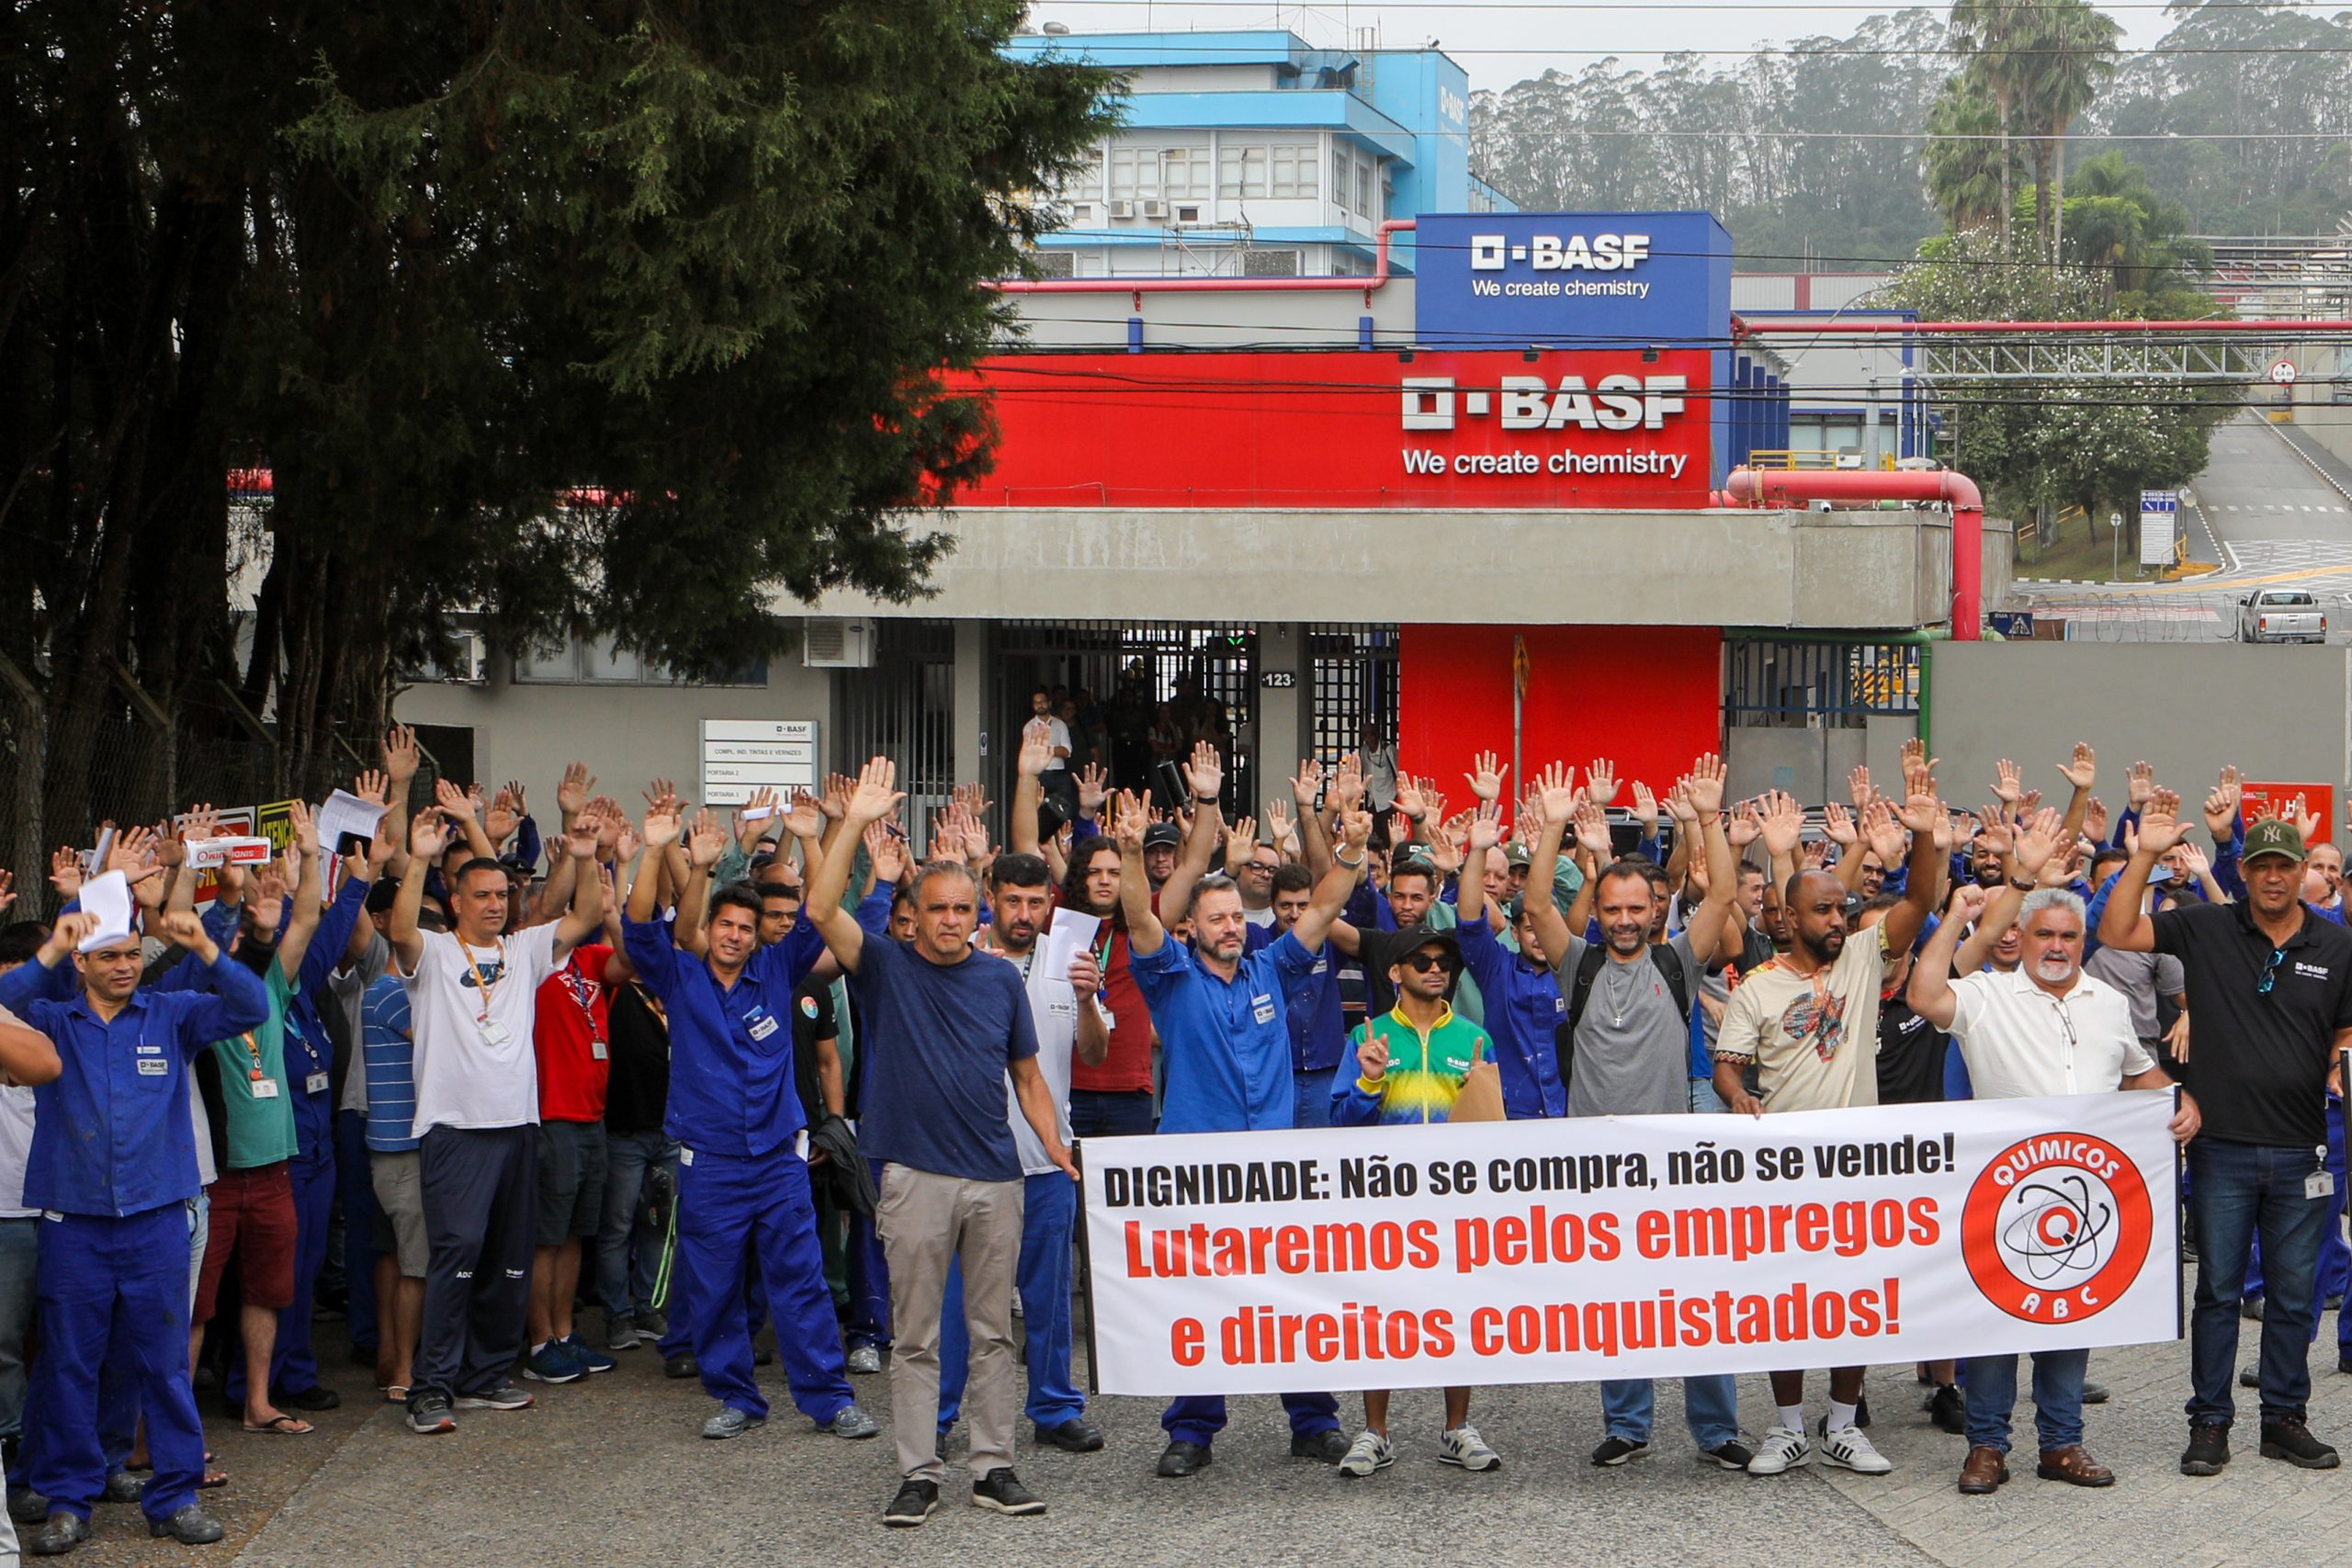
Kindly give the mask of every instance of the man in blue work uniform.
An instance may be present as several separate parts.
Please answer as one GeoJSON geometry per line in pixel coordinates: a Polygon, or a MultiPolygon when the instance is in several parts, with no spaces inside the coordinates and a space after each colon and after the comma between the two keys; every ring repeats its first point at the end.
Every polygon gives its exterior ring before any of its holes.
{"type": "MultiPolygon", "coordinates": [[[[212,1042],[259,1026],[270,1016],[267,990],[251,972],[225,956],[192,912],[164,915],[161,933],[209,968],[209,993],[140,994],[141,942],[128,934],[74,958],[85,990],[70,1002],[44,997],[57,965],[96,929],[93,916],[65,914],[32,962],[0,976],[0,1003],[58,1042],[62,1074],[40,1088],[24,1201],[45,1212],[37,1303],[42,1350],[35,1361],[28,1414],[30,1488],[49,1499],[50,1517],[25,1543],[35,1555],[59,1555],[89,1537],[88,1513],[106,1483],[106,1461],[98,1435],[98,1371],[107,1360],[134,1366],[154,1471],[141,1503],[153,1534],[197,1545],[220,1540],[223,1528],[195,1506],[205,1445],[188,1380],[188,1207],[199,1190],[188,1100],[189,1062],[212,1042]]],[[[0,1033],[0,1067],[20,1070],[0,1033]]]]}
{"type": "MultiPolygon", "coordinates": [[[[1331,1126],[1330,1080],[1340,1063],[1346,1038],[1345,1020],[1338,987],[1338,956],[1329,939],[1314,951],[1312,967],[1295,985],[1286,1000],[1285,1021],[1291,1044],[1295,1096],[1294,1125],[1304,1129],[1331,1126]]],[[[1276,868],[1272,878],[1273,937],[1291,930],[1311,903],[1315,876],[1306,864],[1289,862],[1276,868]]]]}
{"type": "MultiPolygon", "coordinates": [[[[822,940],[806,921],[771,947],[759,944],[760,900],[745,886],[723,887],[710,902],[706,958],[695,963],[692,950],[702,942],[708,873],[725,848],[725,834],[714,827],[693,835],[673,931],[657,919],[655,868],[642,859],[630,889],[623,931],[628,960],[667,1011],[673,1057],[665,1132],[680,1144],[679,1274],[692,1284],[673,1308],[685,1321],[703,1386],[722,1406],[701,1429],[705,1438],[729,1439],[765,1421],[768,1405],[756,1385],[742,1291],[747,1262],[756,1257],[796,1406],[837,1438],[871,1438],[880,1428],[854,1401],[822,1266],[805,1154],[794,1145],[806,1125],[793,1071],[791,1016],[795,991],[823,951],[822,940]]],[[[658,809],[647,817],[641,835],[647,856],[661,856],[680,840],[682,822],[674,812],[658,809]]]]}
{"type": "Polygon", "coordinates": [[[1531,899],[1525,892],[1513,898],[1509,910],[1518,951],[1507,948],[1484,918],[1484,887],[1472,890],[1468,873],[1464,873],[1464,908],[1455,932],[1464,964],[1485,998],[1485,1027],[1491,1040],[1508,1119],[1515,1120],[1555,1118],[1566,1115],[1566,1093],[1558,1067],[1556,1034],[1566,1019],[1566,1004],[1531,912],[1531,899]]]}
{"type": "MultiPolygon", "coordinates": [[[[1194,817],[1184,856],[1160,891],[1160,913],[1155,913],[1142,859],[1148,809],[1133,796],[1121,796],[1116,835],[1122,852],[1120,893],[1129,931],[1134,971],[1160,1036],[1166,1075],[1159,1134],[1287,1129],[1295,1125],[1295,1089],[1286,1014],[1287,996],[1311,971],[1315,957],[1363,869],[1373,823],[1368,813],[1351,809],[1340,816],[1341,849],[1304,913],[1282,937],[1255,953],[1246,953],[1246,920],[1238,890],[1227,877],[1200,878],[1220,828],[1216,801],[1223,773],[1213,747],[1197,745],[1184,773],[1194,797],[1194,817]],[[1161,917],[1173,921],[1189,911],[1195,931],[1193,951],[1170,940],[1161,917]]],[[[1211,1462],[1210,1444],[1227,1419],[1223,1396],[1188,1394],[1170,1403],[1161,1423],[1170,1438],[1156,1469],[1162,1477],[1192,1476],[1211,1462]]],[[[1327,1393],[1283,1395],[1292,1427],[1292,1455],[1337,1463],[1349,1449],[1338,1428],[1336,1402],[1327,1393]]]]}

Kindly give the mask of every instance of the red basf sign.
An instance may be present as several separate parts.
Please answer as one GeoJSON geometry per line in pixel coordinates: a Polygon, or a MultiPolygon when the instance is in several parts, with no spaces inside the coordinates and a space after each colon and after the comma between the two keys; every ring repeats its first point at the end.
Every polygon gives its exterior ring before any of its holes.
{"type": "Polygon", "coordinates": [[[2295,784],[2246,782],[2243,785],[2241,810],[2250,820],[2256,807],[2267,805],[2274,814],[2293,818],[2300,809],[2308,810],[2316,819],[2317,825],[2310,839],[2313,842],[2325,841],[2332,837],[2335,793],[2333,785],[2324,783],[2295,784]]]}
{"type": "Polygon", "coordinates": [[[1710,485],[1709,354],[1701,350],[1634,351],[1034,354],[995,356],[952,384],[988,391],[998,434],[995,471],[953,497],[958,505],[1181,507],[1679,507],[1706,505],[1710,485]]]}

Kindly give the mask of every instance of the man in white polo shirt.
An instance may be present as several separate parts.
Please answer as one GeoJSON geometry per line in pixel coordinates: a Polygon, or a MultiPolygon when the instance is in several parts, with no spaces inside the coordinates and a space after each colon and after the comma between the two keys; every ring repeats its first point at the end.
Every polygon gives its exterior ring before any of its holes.
{"type": "MultiPolygon", "coordinates": [[[[1911,1007],[1938,1029],[1949,1030],[1965,1062],[1976,1099],[2057,1096],[2171,1087],[2172,1082],[2141,1045],[2125,994],[2081,970],[2086,911],[2079,896],[2062,888],[2040,888],[2025,897],[2018,917],[2023,953],[2018,968],[1952,976],[1953,957],[1964,928],[1984,909],[1986,891],[1965,886],[1955,889],[1943,919],[1915,966],[1906,995],[1911,1007]]],[[[2036,1475],[2084,1486],[2112,1485],[2114,1475],[2082,1447],[2082,1397],[2088,1349],[2034,1351],[2033,1389],[2040,1450],[2036,1475]]],[[[2016,1398],[2018,1357],[2011,1354],[1972,1358],[1965,1364],[1969,1450],[1957,1484],[1962,1495],[1988,1495],[2007,1479],[2010,1419],[2016,1398]]],[[[2170,1130],[2182,1144],[2195,1135],[2199,1122],[2196,1105],[2184,1091],[2170,1130]]]]}

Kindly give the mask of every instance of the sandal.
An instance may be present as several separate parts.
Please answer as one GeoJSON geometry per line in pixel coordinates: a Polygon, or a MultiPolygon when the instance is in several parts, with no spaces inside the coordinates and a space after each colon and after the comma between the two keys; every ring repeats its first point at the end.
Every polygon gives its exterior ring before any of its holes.
{"type": "Polygon", "coordinates": [[[212,1469],[208,1466],[198,1484],[198,1489],[217,1489],[228,1484],[230,1478],[226,1472],[212,1469]]]}
{"type": "Polygon", "coordinates": [[[288,1414],[282,1413],[261,1424],[244,1423],[242,1429],[247,1433],[260,1435],[307,1435],[316,1430],[311,1425],[288,1414]]]}
{"type": "Polygon", "coordinates": [[[401,1405],[406,1404],[410,1395],[410,1385],[395,1383],[384,1386],[383,1396],[385,1403],[401,1405]]]}

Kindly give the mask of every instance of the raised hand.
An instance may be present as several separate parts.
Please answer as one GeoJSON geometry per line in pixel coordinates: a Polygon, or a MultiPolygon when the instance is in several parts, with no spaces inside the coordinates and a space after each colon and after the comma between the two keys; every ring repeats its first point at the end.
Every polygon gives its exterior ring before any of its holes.
{"type": "Polygon", "coordinates": [[[2013,855],[2017,868],[2028,876],[2037,876],[2059,849],[2063,817],[2055,809],[2044,808],[2019,824],[2015,835],[2013,855]]]}
{"type": "Polygon", "coordinates": [[[862,831],[865,826],[887,818],[905,798],[904,794],[895,788],[896,765],[889,758],[878,756],[870,760],[861,771],[845,807],[848,821],[862,831]]]}
{"type": "Polygon", "coordinates": [[[795,792],[790,809],[784,817],[784,825],[786,831],[798,839],[815,839],[822,834],[825,815],[817,797],[804,790],[795,792]]]}
{"type": "Polygon", "coordinates": [[[1769,855],[1778,857],[1793,855],[1802,836],[1803,813],[1793,797],[1779,791],[1770,791],[1760,798],[1760,820],[1761,835],[1769,855]]]}
{"type": "Polygon", "coordinates": [[[2127,797],[2130,809],[2135,813],[2144,813],[2155,785],[2153,767],[2143,759],[2134,762],[2127,769],[2127,797]]]}
{"type": "Polygon", "coordinates": [[[746,854],[752,852],[773,826],[777,802],[774,788],[763,786],[752,792],[742,805],[735,808],[731,815],[731,824],[739,845],[746,854]]]}
{"type": "Polygon", "coordinates": [[[1472,770],[1464,775],[1471,787],[1476,799],[1481,802],[1498,801],[1505,778],[1510,770],[1508,763],[1499,763],[1496,753],[1490,750],[1477,753],[1474,758],[1472,770]]]}
{"type": "Polygon", "coordinates": [[[421,751],[413,728],[394,723],[387,731],[381,749],[382,771],[393,787],[405,787],[415,775],[421,763],[421,751]]]}
{"type": "Polygon", "coordinates": [[[1279,852],[1295,852],[1299,845],[1289,803],[1278,796],[1268,799],[1266,808],[1266,825],[1270,841],[1279,852]]]}
{"type": "Polygon", "coordinates": [[[1080,811],[1082,815],[1094,816],[1100,812],[1105,801],[1110,779],[1109,772],[1098,763],[1089,762],[1080,769],[1077,776],[1080,811]]]}
{"type": "Polygon", "coordinates": [[[306,802],[298,799],[288,804],[288,819],[292,833],[292,841],[306,858],[316,858],[320,848],[316,822],[306,802]]]}
{"type": "MultiPolygon", "coordinates": [[[[1679,778],[1666,796],[1667,808],[1681,832],[1695,829],[1701,822],[1701,814],[1691,801],[1689,777],[1679,778]]],[[[1634,786],[1636,794],[1636,817],[1640,817],[1639,804],[1646,787],[1637,783],[1634,786]]]]}
{"type": "Polygon", "coordinates": [[[565,850],[573,859],[594,859],[598,852],[602,819],[583,809],[571,820],[565,835],[565,850]]]}
{"type": "Polygon", "coordinates": [[[61,846],[51,854],[49,882],[62,899],[78,898],[85,881],[85,873],[77,852],[69,846],[61,846]]]}
{"type": "Polygon", "coordinates": [[[199,951],[211,944],[198,916],[190,910],[174,910],[164,915],[158,923],[161,935],[173,945],[193,952],[199,951]]]}
{"type": "Polygon", "coordinates": [[[1501,831],[1499,804],[1493,800],[1482,800],[1469,816],[1467,842],[1470,850],[1492,850],[1500,842],[1501,831]]]}
{"type": "Polygon", "coordinates": [[[848,803],[854,787],[854,781],[842,774],[829,773],[825,776],[823,791],[819,800],[820,814],[836,822],[845,820],[848,803]]]}
{"type": "Polygon", "coordinates": [[[1842,850],[1849,849],[1860,841],[1860,834],[1854,820],[1844,806],[1831,800],[1824,806],[1825,832],[1829,840],[1838,844],[1842,850]]]}
{"type": "Polygon", "coordinates": [[[1216,749],[1206,740],[1196,742],[1183,770],[1186,784],[1196,800],[1214,800],[1221,789],[1224,774],[1223,765],[1216,749]]]}
{"type": "Polygon", "coordinates": [[[1034,718],[1023,727],[1016,759],[1016,772],[1020,777],[1040,778],[1052,760],[1052,740],[1050,725],[1045,718],[1034,718]]]}
{"type": "Polygon", "coordinates": [[[1686,779],[1690,802],[1702,818],[1720,809],[1723,802],[1726,770],[1719,755],[1709,751],[1696,759],[1686,779]]]}
{"type": "Polygon", "coordinates": [[[2057,764],[2058,770],[2073,788],[2078,791],[2088,791],[2096,782],[2096,762],[2094,750],[2086,743],[2077,742],[2074,745],[2070,762],[2057,764]]]}
{"type": "Polygon", "coordinates": [[[650,807],[644,818],[639,836],[648,849],[658,851],[682,840],[684,829],[684,818],[673,803],[662,803],[650,807]]]}
{"type": "Polygon", "coordinates": [[[2237,812],[2237,802],[2227,791],[2218,785],[2206,795],[2202,807],[2202,818],[2217,843],[2226,843],[2233,834],[2237,812]]]}
{"type": "Polygon", "coordinates": [[[2179,798],[2176,792],[2152,785],[2149,804],[2141,815],[2137,836],[2138,852],[2160,856],[2176,847],[2185,838],[2185,829],[2177,819],[2179,798]]]}
{"type": "Polygon", "coordinates": [[[1300,760],[1297,773],[1289,780],[1293,798],[1301,815],[1317,810],[1324,782],[1323,770],[1318,761],[1310,757],[1300,760]]]}
{"type": "Polygon", "coordinates": [[[1596,806],[1605,807],[1614,801],[1618,787],[1612,759],[1596,758],[1588,765],[1585,789],[1587,796],[1596,806]]]}
{"type": "Polygon", "coordinates": [[[1333,774],[1330,785],[1331,797],[1341,811],[1351,810],[1363,803],[1366,788],[1358,753],[1351,751],[1342,756],[1333,774]]]}
{"type": "MultiPolygon", "coordinates": [[[[574,761],[566,765],[557,790],[557,804],[564,820],[569,820],[583,809],[594,792],[596,780],[588,771],[583,762],[574,761]]],[[[669,789],[667,781],[656,781],[657,786],[666,795],[674,795],[669,789]]]]}
{"type": "Polygon", "coordinates": [[[1726,836],[1736,854],[1761,836],[1762,823],[1756,803],[1751,800],[1739,803],[1733,812],[1726,825],[1726,836]]]}
{"type": "Polygon", "coordinates": [[[389,808],[391,802],[391,780],[387,773],[378,770],[364,770],[355,777],[352,792],[354,795],[381,808],[389,808]]]}
{"type": "Polygon", "coordinates": [[[1396,805],[1398,811],[1413,820],[1425,820],[1430,814],[1430,808],[1422,795],[1420,782],[1408,773],[1400,772],[1397,776],[1397,784],[1396,805]]]}
{"type": "Polygon", "coordinates": [[[1148,800],[1133,792],[1122,790],[1115,797],[1114,817],[1111,827],[1113,836],[1123,854],[1140,854],[1144,837],[1152,823],[1152,816],[1148,800]]]}
{"type": "Polygon", "coordinates": [[[503,845],[518,829],[521,813],[520,805],[509,788],[502,787],[492,801],[484,817],[485,831],[494,845],[503,845]]]}
{"type": "Polygon", "coordinates": [[[2095,795],[2089,799],[2084,820],[2084,832],[2096,842],[2104,843],[2107,840],[2109,824],[2109,814],[2103,802],[2095,795]]]}
{"type": "Polygon", "coordinates": [[[1848,781],[1853,811],[1858,815],[1865,811],[1869,803],[1875,797],[1870,771],[1867,765],[1858,764],[1849,771],[1848,781]]]}
{"type": "MultiPolygon", "coordinates": [[[[715,866],[726,851],[728,834],[708,807],[696,814],[686,844],[690,866],[706,872],[715,866]]],[[[572,840],[575,856],[582,852],[578,849],[579,836],[575,830],[572,840]]],[[[593,853],[593,835],[588,852],[593,853]]]]}
{"type": "Polygon", "coordinates": [[[1360,808],[1353,808],[1341,811],[1337,823],[1343,850],[1354,852],[1356,863],[1361,863],[1372,833],[1373,819],[1370,812],[1360,808]]]}
{"type": "Polygon", "coordinates": [[[2013,761],[2005,758],[1997,761],[1996,766],[1996,778],[1993,787],[1994,796],[2006,807],[2015,807],[2022,793],[2020,770],[2013,761]]]}
{"type": "Polygon", "coordinates": [[[1363,1081],[1376,1083],[1385,1078],[1390,1058],[1385,1037],[1378,1032],[1367,1032],[1367,1036],[1358,1048],[1357,1054],[1361,1077],[1363,1081]]]}
{"type": "Polygon", "coordinates": [[[2306,843],[2310,842],[2319,825],[2317,816],[2310,810],[2305,795],[2299,794],[2293,799],[2291,811],[2287,814],[2306,843]]]}
{"type": "Polygon", "coordinates": [[[1894,867],[1902,861],[1905,846],[1904,827],[1897,819],[1890,803],[1874,796],[1864,808],[1860,825],[1860,838],[1870,851],[1878,854],[1883,867],[1894,867]]]}
{"type": "Polygon", "coordinates": [[[1991,890],[1972,881],[1963,881],[1954,885],[1947,904],[1946,918],[1964,927],[1973,924],[1982,914],[1991,897],[1991,890]]]}
{"type": "Polygon", "coordinates": [[[1429,839],[1425,859],[1442,876],[1450,877],[1458,873],[1462,863],[1468,826],[1465,813],[1463,818],[1442,823],[1433,818],[1429,823],[1429,839]]]}
{"type": "Polygon", "coordinates": [[[444,852],[453,834],[439,807],[429,807],[416,813],[412,821],[410,832],[410,850],[413,856],[427,862],[435,861],[444,852]]]}
{"type": "Polygon", "coordinates": [[[872,863],[876,886],[894,885],[903,877],[909,861],[904,839],[884,822],[878,820],[866,824],[863,830],[863,839],[872,863]]]}
{"type": "Polygon", "coordinates": [[[474,802],[465,788],[447,776],[435,780],[435,792],[436,805],[441,811],[453,817],[472,817],[476,815],[474,802]]]}
{"type": "Polygon", "coordinates": [[[1915,833],[1932,833],[1946,813],[1930,769],[1906,770],[1905,800],[1897,813],[1904,826],[1915,833]]]}
{"type": "MultiPolygon", "coordinates": [[[[1653,838],[1657,834],[1659,816],[1657,800],[1647,784],[1637,780],[1632,783],[1633,805],[1632,813],[1644,839],[1653,838]]],[[[1669,799],[1679,796],[1687,802],[1686,781],[1679,781],[1669,793],[1669,799]]],[[[1673,814],[1679,822],[1682,819],[1682,811],[1675,810],[1673,814]]]]}
{"type": "Polygon", "coordinates": [[[1577,844],[1598,861],[1605,863],[1612,855],[1612,841],[1605,813],[1598,803],[1587,797],[1574,811],[1573,819],[1577,844]]]}

